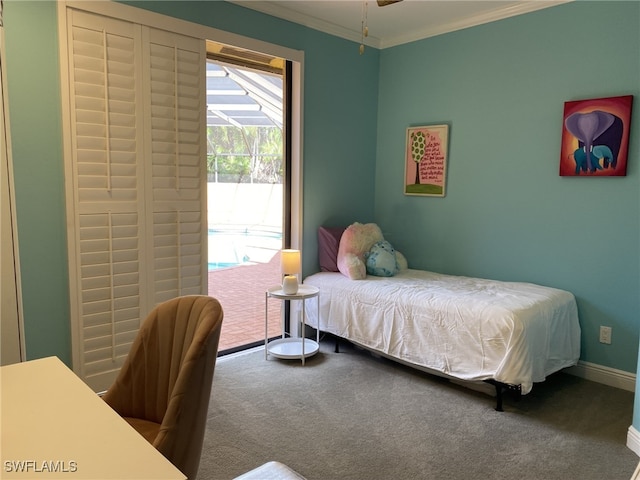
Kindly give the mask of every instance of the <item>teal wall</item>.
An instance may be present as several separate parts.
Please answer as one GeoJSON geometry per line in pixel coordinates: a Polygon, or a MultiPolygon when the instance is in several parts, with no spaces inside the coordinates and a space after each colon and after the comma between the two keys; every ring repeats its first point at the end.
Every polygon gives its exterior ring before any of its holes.
{"type": "Polygon", "coordinates": [[[569,290],[577,297],[582,333],[582,360],[630,372],[636,371],[640,306],[640,128],[640,2],[575,2],[381,51],[376,174],[376,219],[392,244],[406,255],[411,266],[438,272],[537,283],[569,290]],[[627,177],[593,178],[559,177],[559,165],[563,107],[565,101],[632,94],[635,98],[627,177]],[[445,198],[403,196],[405,134],[407,126],[429,124],[450,123],[447,189],[445,198]],[[612,345],[598,342],[599,325],[612,326],[612,345]]]}
{"type": "MultiPolygon", "coordinates": [[[[640,308],[640,2],[575,2],[381,51],[376,173],[375,218],[392,244],[406,255],[411,266],[439,272],[538,283],[572,291],[577,299],[582,330],[582,361],[636,373],[638,357],[638,320],[640,308]],[[570,178],[557,175],[564,101],[632,94],[635,100],[627,177],[617,178],[570,178]],[[403,196],[405,134],[408,126],[449,123],[450,129],[447,193],[445,198],[403,196]],[[599,325],[613,327],[612,345],[598,343],[599,325]]],[[[636,397],[633,426],[640,431],[640,396],[636,397]]]]}
{"type": "Polygon", "coordinates": [[[69,294],[66,235],[64,180],[64,163],[62,149],[60,78],[58,60],[58,37],[55,2],[4,2],[4,20],[6,44],[7,84],[9,95],[10,122],[22,285],[26,350],[29,359],[55,355],[69,365],[71,364],[71,345],[69,317],[69,294]]]}
{"type": "MultiPolygon", "coordinates": [[[[23,1],[5,1],[4,11],[7,57],[9,102],[14,165],[27,358],[32,359],[55,354],[70,366],[71,362],[68,278],[60,90],[60,77],[56,4],[52,1],[23,1]]],[[[303,269],[307,272],[317,270],[317,226],[321,224],[346,224],[353,218],[373,219],[373,206],[375,143],[379,51],[370,48],[365,55],[359,57],[357,44],[223,2],[141,1],[136,6],[298,50],[304,50],[305,59],[304,124],[304,212],[303,241],[305,246],[303,269]]]]}

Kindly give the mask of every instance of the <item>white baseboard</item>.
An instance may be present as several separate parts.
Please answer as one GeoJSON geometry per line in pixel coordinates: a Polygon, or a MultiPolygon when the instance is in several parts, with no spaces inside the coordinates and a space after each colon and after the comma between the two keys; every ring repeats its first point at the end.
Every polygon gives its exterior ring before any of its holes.
{"type": "MultiPolygon", "coordinates": [[[[636,375],[632,373],[603,366],[587,362],[579,361],[576,366],[565,369],[564,372],[589,380],[628,391],[635,392],[636,382],[636,375]]],[[[632,451],[640,457],[640,433],[631,425],[628,430],[626,446],[632,451]]],[[[634,474],[632,480],[640,479],[640,463],[634,474]]]]}
{"type": "Polygon", "coordinates": [[[629,391],[635,392],[636,384],[636,374],[583,361],[579,361],[577,365],[563,370],[565,372],[588,380],[629,391]]]}
{"type": "Polygon", "coordinates": [[[639,456],[640,456],[640,433],[631,425],[628,430],[627,439],[627,444],[626,442],[627,447],[639,456]]]}

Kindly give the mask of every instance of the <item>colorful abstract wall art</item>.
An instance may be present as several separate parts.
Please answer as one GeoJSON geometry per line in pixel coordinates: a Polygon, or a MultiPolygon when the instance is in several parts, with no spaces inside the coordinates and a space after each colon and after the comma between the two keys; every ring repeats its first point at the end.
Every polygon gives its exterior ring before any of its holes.
{"type": "Polygon", "coordinates": [[[633,95],[565,102],[564,107],[560,167],[560,176],[600,177],[605,176],[625,176],[626,173],[633,95]]]}

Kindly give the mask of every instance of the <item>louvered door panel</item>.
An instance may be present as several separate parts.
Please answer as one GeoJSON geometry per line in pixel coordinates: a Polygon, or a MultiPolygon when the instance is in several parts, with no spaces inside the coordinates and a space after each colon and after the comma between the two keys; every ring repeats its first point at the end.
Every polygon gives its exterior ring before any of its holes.
{"type": "Polygon", "coordinates": [[[151,129],[147,145],[150,153],[151,185],[153,212],[152,220],[153,242],[152,246],[154,273],[154,299],[155,303],[181,295],[206,293],[206,211],[205,207],[206,165],[205,122],[206,106],[204,85],[205,75],[205,55],[204,42],[199,40],[162,31],[149,29],[148,34],[148,71],[150,88],[148,97],[151,129]]]}
{"type": "Polygon", "coordinates": [[[141,322],[156,304],[179,295],[206,293],[206,146],[205,41],[69,8],[67,12],[67,37],[69,92],[69,140],[71,156],[66,162],[69,237],[73,358],[75,371],[95,390],[106,389],[116,376],[138,331],[141,322]]]}
{"type": "Polygon", "coordinates": [[[94,376],[108,378],[118,371],[124,360],[140,325],[141,312],[139,219],[137,214],[108,213],[81,214],[79,220],[81,297],[82,345],[84,373],[89,381],[94,376]]]}
{"type": "Polygon", "coordinates": [[[145,238],[144,210],[145,196],[143,150],[143,101],[140,92],[141,28],[133,24],[74,10],[67,10],[70,28],[68,32],[71,122],[73,159],[69,167],[67,188],[73,188],[74,206],[71,210],[74,224],[70,252],[70,275],[72,283],[72,313],[76,331],[74,337],[74,367],[90,386],[97,390],[105,389],[111,384],[124,361],[147,308],[144,284],[145,259],[141,254],[145,238]]]}
{"type": "Polygon", "coordinates": [[[71,65],[73,80],[72,104],[75,133],[75,159],[78,203],[83,206],[98,202],[132,202],[127,208],[131,211],[137,211],[140,191],[137,157],[141,144],[139,140],[138,99],[136,80],[136,53],[140,40],[139,28],[127,23],[79,12],[73,12],[71,65]]]}
{"type": "Polygon", "coordinates": [[[203,165],[202,136],[202,115],[205,111],[203,91],[201,87],[204,79],[204,65],[205,59],[201,41],[152,30],[149,47],[150,99],[151,125],[151,147],[153,190],[154,201],[190,200],[200,202],[200,186],[204,170],[203,165]]]}
{"type": "Polygon", "coordinates": [[[179,295],[196,294],[201,294],[203,287],[203,269],[202,212],[195,212],[174,210],[154,212],[153,219],[153,241],[155,301],[160,302],[179,295]]]}

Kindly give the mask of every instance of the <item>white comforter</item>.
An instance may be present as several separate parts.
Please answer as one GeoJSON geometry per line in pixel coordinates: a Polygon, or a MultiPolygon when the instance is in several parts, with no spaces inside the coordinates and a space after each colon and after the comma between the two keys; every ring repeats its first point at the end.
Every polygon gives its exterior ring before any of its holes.
{"type": "MultiPolygon", "coordinates": [[[[580,355],[580,329],[575,298],[570,292],[528,283],[504,282],[434,273],[426,271],[408,269],[391,278],[368,276],[363,280],[351,280],[340,273],[322,272],[307,277],[303,283],[320,288],[320,330],[329,332],[396,359],[465,380],[480,380],[493,379],[508,384],[521,385],[523,395],[530,392],[533,382],[542,382],[549,374],[577,363],[580,355]]],[[[307,322],[314,327],[318,326],[316,302],[307,302],[307,322]]]]}

